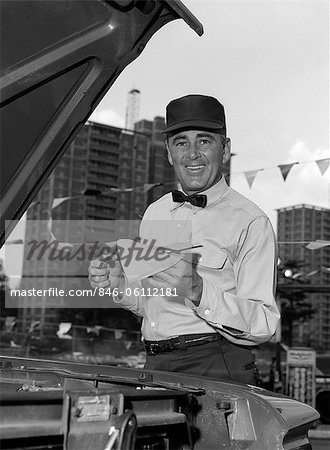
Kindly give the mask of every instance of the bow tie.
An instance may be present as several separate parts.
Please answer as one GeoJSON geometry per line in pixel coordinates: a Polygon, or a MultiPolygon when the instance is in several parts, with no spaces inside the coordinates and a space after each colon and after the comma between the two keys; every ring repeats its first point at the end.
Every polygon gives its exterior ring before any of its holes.
{"type": "Polygon", "coordinates": [[[180,191],[176,190],[175,189],[172,193],[172,198],[173,202],[183,203],[184,202],[188,202],[195,206],[197,206],[203,208],[207,205],[207,196],[203,194],[200,194],[186,195],[180,191]]]}

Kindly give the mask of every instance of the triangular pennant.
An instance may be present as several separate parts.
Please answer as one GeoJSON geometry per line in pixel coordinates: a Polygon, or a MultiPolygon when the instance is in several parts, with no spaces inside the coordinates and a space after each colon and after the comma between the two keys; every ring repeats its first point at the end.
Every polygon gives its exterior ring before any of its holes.
{"type": "Polygon", "coordinates": [[[69,199],[71,199],[74,197],[65,197],[61,198],[55,198],[52,203],[52,209],[54,209],[58,206],[65,201],[69,199]]]}
{"type": "Polygon", "coordinates": [[[143,192],[146,193],[150,190],[156,187],[161,186],[164,184],[162,183],[147,183],[145,184],[144,185],[143,192]]]}
{"type": "MultiPolygon", "coordinates": [[[[58,242],[57,247],[56,249],[59,250],[68,251],[74,247],[74,244],[73,244],[69,242],[58,242]]],[[[80,245],[82,244],[77,244],[80,245]]]]}
{"type": "Polygon", "coordinates": [[[280,165],[278,166],[281,172],[282,176],[284,180],[285,181],[290,171],[293,166],[293,165],[297,164],[296,161],[295,163],[285,164],[280,165]]]}
{"type": "Polygon", "coordinates": [[[35,330],[40,326],[40,321],[32,321],[30,325],[30,327],[28,333],[32,333],[35,330]]]}
{"type": "Polygon", "coordinates": [[[256,176],[260,169],[256,169],[256,170],[245,171],[244,174],[248,183],[250,188],[252,187],[254,181],[256,176]]]}
{"type": "Polygon", "coordinates": [[[40,201],[33,201],[29,206],[27,209],[29,209],[36,205],[40,204],[40,201]]]}
{"type": "Polygon", "coordinates": [[[56,237],[54,235],[52,231],[52,226],[53,220],[51,214],[49,213],[50,216],[47,223],[47,227],[50,234],[52,240],[56,241],[56,237]]]}
{"type": "Polygon", "coordinates": [[[17,325],[17,318],[14,316],[7,316],[5,319],[5,332],[7,333],[11,333],[16,325],[17,325]]]}
{"type": "Polygon", "coordinates": [[[303,276],[305,274],[302,272],[296,272],[298,273],[294,273],[291,277],[291,279],[296,279],[303,276]]]}
{"type": "Polygon", "coordinates": [[[125,341],[124,345],[125,345],[126,350],[129,350],[132,344],[132,342],[130,341],[125,341]]]}
{"type": "Polygon", "coordinates": [[[156,185],[156,183],[145,183],[142,189],[144,193],[146,193],[150,190],[154,188],[156,185]]]}
{"type": "Polygon", "coordinates": [[[330,267],[326,267],[322,266],[321,269],[321,271],[328,273],[330,273],[330,267]]]}
{"type": "Polygon", "coordinates": [[[72,326],[72,323],[66,322],[64,322],[59,324],[59,328],[57,332],[56,331],[57,336],[61,339],[72,339],[72,336],[67,334],[70,330],[72,326]]]}
{"type": "Polygon", "coordinates": [[[305,277],[309,277],[314,275],[318,273],[320,271],[318,270],[314,270],[310,272],[305,275],[305,277]]]}
{"type": "Polygon", "coordinates": [[[318,166],[322,176],[328,168],[330,164],[330,158],[325,158],[327,159],[323,159],[315,161],[318,166]]]}
{"type": "Polygon", "coordinates": [[[57,241],[57,245],[56,249],[59,250],[64,249],[64,247],[67,251],[69,248],[73,248],[74,246],[72,243],[68,242],[58,242],[57,238],[55,236],[52,231],[52,227],[53,221],[52,217],[49,212],[50,217],[47,223],[47,227],[50,234],[51,238],[53,241],[57,241]]]}
{"type": "Polygon", "coordinates": [[[320,240],[315,240],[317,241],[313,241],[306,245],[306,248],[310,250],[315,250],[326,246],[330,246],[330,241],[320,240]]]}
{"type": "Polygon", "coordinates": [[[117,340],[122,338],[123,336],[123,334],[121,330],[114,330],[115,338],[117,340]]]}
{"type": "Polygon", "coordinates": [[[21,239],[16,239],[18,240],[14,240],[6,242],[5,241],[5,245],[21,244],[22,244],[25,242],[21,239]]]}
{"type": "MultiPolygon", "coordinates": [[[[117,193],[126,192],[132,192],[133,190],[133,188],[111,188],[110,191],[113,192],[119,192],[117,193]]],[[[103,193],[105,193],[104,191],[103,193]]]]}
{"type": "Polygon", "coordinates": [[[90,327],[86,327],[86,330],[87,334],[92,333],[97,335],[98,336],[99,336],[101,327],[99,326],[94,326],[90,327]]]}

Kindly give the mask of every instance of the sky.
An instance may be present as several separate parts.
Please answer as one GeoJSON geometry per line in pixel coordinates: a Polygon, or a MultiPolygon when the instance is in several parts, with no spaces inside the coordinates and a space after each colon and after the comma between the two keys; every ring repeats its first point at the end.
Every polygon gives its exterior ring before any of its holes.
{"type": "Polygon", "coordinates": [[[127,67],[91,116],[91,120],[120,127],[124,126],[128,92],[133,88],[140,90],[140,119],[152,119],[156,116],[164,116],[166,105],[174,98],[193,93],[216,96],[225,106],[227,121],[227,131],[232,143],[231,186],[256,203],[267,213],[276,229],[276,209],[300,203],[329,207],[329,192],[330,168],[322,176],[318,167],[313,161],[329,157],[329,6],[326,0],[306,0],[292,1],[264,0],[260,1],[184,0],[183,2],[204,26],[204,34],[201,38],[182,20],[176,20],[166,25],[153,36],[139,58],[127,67]],[[277,165],[300,161],[292,168],[285,182],[277,165]],[[265,169],[258,172],[251,189],[247,182],[243,171],[265,169]]]}

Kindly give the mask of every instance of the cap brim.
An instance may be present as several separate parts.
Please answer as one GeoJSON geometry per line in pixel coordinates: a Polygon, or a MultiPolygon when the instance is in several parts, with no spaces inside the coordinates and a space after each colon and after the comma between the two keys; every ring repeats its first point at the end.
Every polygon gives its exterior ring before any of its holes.
{"type": "Polygon", "coordinates": [[[187,120],[189,121],[184,121],[176,123],[165,128],[161,133],[166,133],[182,129],[186,129],[190,127],[199,129],[220,130],[224,129],[224,124],[217,122],[198,120],[187,120]]]}

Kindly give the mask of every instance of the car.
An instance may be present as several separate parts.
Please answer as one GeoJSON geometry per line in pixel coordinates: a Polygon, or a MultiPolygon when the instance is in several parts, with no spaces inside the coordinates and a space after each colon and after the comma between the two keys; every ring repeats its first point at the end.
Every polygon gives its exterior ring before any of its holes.
{"type": "MultiPolygon", "coordinates": [[[[131,368],[3,355],[0,359],[0,448],[32,449],[39,448],[91,449],[205,449],[311,449],[307,432],[318,419],[318,413],[308,405],[258,387],[180,374],[131,368]]],[[[1,215],[0,232],[2,245],[23,214],[78,132],[125,67],[139,55],[157,30],[172,20],[181,19],[201,36],[203,32],[202,25],[180,0],[28,0],[0,0],[1,29],[4,37],[1,50],[1,215]]]]}
{"type": "Polygon", "coordinates": [[[320,421],[326,424],[330,423],[330,354],[316,354],[316,408],[320,415],[320,421]]]}

